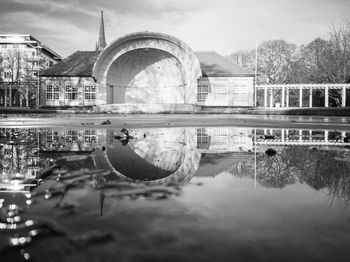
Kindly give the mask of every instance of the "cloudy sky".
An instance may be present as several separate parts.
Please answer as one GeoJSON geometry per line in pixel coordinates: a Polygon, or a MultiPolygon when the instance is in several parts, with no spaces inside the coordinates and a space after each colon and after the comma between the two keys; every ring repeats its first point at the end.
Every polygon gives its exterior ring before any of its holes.
{"type": "Polygon", "coordinates": [[[100,10],[104,10],[107,43],[126,34],[139,31],[150,31],[161,32],[173,35],[181,39],[196,51],[216,51],[222,54],[227,55],[238,49],[249,49],[254,48],[256,42],[272,39],[283,39],[298,44],[305,44],[317,37],[326,37],[332,23],[338,23],[347,16],[350,17],[350,0],[344,0],[102,0],[0,0],[0,33],[16,33],[31,34],[41,40],[63,56],[67,56],[77,50],[93,50],[98,36],[100,10]]]}

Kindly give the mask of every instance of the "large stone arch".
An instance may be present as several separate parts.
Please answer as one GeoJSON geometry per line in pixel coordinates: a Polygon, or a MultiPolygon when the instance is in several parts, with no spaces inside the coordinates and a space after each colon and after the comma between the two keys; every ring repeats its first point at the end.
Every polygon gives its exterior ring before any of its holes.
{"type": "Polygon", "coordinates": [[[97,99],[97,104],[122,104],[126,103],[131,104],[155,103],[160,104],[165,103],[173,103],[196,104],[197,80],[201,75],[201,70],[199,61],[193,51],[184,43],[180,40],[172,36],[160,33],[144,32],[140,33],[134,33],[118,39],[111,43],[102,51],[94,65],[93,70],[93,76],[98,84],[99,88],[97,99]],[[117,95],[113,92],[118,92],[117,95]]]}

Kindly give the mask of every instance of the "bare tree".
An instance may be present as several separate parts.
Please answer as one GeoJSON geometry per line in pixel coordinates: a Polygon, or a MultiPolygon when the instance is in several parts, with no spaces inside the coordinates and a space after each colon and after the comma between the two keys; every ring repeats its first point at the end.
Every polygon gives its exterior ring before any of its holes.
{"type": "Polygon", "coordinates": [[[289,43],[284,40],[270,40],[262,43],[261,44],[258,49],[258,68],[260,75],[259,82],[263,82],[273,84],[282,83],[286,83],[289,74],[291,70],[291,66],[296,57],[297,45],[289,43]]]}
{"type": "Polygon", "coordinates": [[[16,95],[20,97],[20,102],[23,99],[36,99],[37,76],[35,75],[39,69],[43,69],[44,64],[43,63],[45,60],[41,57],[30,57],[26,51],[18,49],[7,50],[4,57],[0,63],[0,67],[3,72],[4,78],[0,80],[1,82],[9,92],[8,94],[10,98],[10,107],[12,104],[12,100],[16,95]]]}
{"type": "Polygon", "coordinates": [[[244,68],[253,70],[254,69],[255,51],[253,50],[249,50],[247,51],[243,50],[239,50],[233,53],[228,57],[233,63],[238,65],[244,68]]]}
{"type": "Polygon", "coordinates": [[[329,47],[328,55],[331,60],[332,64],[330,72],[329,77],[332,82],[344,83],[350,80],[350,18],[348,18],[337,25],[332,25],[332,30],[330,34],[329,47]]]}

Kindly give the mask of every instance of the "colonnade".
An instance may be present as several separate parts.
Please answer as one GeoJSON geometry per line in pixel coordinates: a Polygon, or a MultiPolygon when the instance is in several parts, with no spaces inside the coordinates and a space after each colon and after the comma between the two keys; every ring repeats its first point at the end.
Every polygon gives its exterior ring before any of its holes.
{"type": "Polygon", "coordinates": [[[269,85],[257,85],[255,90],[264,89],[264,107],[274,107],[278,104],[282,107],[289,108],[290,104],[289,105],[290,100],[289,96],[290,90],[299,90],[299,107],[303,107],[303,90],[309,90],[309,103],[308,107],[312,108],[313,99],[312,94],[313,90],[324,90],[325,94],[325,107],[329,107],[329,90],[334,89],[341,90],[341,95],[342,101],[341,106],[344,107],[346,106],[346,90],[350,88],[350,84],[280,84],[282,85],[276,84],[269,85]],[[274,91],[281,91],[281,96],[280,103],[278,103],[274,104],[274,91]]]}
{"type": "Polygon", "coordinates": [[[286,129],[264,129],[263,136],[258,136],[256,140],[256,144],[277,145],[350,145],[349,138],[349,133],[344,131],[338,133],[333,131],[325,130],[320,131],[314,130],[304,130],[300,129],[296,130],[286,129]]]}
{"type": "MultiPolygon", "coordinates": [[[[19,88],[14,88],[10,85],[6,85],[8,84],[0,86],[0,90],[2,90],[4,91],[0,93],[0,102],[1,106],[6,107],[12,107],[14,103],[13,90],[19,90],[19,88]]],[[[25,106],[25,107],[29,107],[29,90],[28,86],[24,88],[22,88],[20,89],[24,91],[25,95],[25,98],[20,94],[19,95],[19,104],[21,108],[23,105],[23,99],[25,99],[25,106]]]]}

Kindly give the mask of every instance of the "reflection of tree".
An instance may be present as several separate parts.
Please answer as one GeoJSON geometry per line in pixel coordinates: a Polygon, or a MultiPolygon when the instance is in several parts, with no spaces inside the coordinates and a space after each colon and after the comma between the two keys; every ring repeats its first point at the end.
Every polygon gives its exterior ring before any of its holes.
{"type": "Polygon", "coordinates": [[[267,156],[266,154],[260,154],[257,159],[257,179],[261,185],[268,187],[275,187],[282,188],[287,185],[295,183],[295,178],[292,174],[292,169],[289,168],[288,161],[285,161],[285,157],[284,154],[271,156],[267,156]]]}
{"type": "MultiPolygon", "coordinates": [[[[324,188],[328,190],[331,200],[337,199],[343,205],[348,205],[350,200],[350,163],[342,160],[343,151],[317,150],[305,150],[298,152],[297,157],[293,158],[294,164],[299,166],[301,173],[299,180],[306,183],[317,190],[324,188]]],[[[287,151],[293,150],[291,147],[287,151]]]]}
{"type": "Polygon", "coordinates": [[[1,139],[0,154],[0,171],[5,177],[2,178],[10,178],[13,176],[19,176],[32,175],[31,170],[33,171],[37,165],[36,160],[35,152],[37,148],[36,131],[28,129],[6,129],[0,130],[1,139]]]}
{"type": "MultiPolygon", "coordinates": [[[[282,149],[277,155],[269,157],[264,153],[257,154],[257,180],[262,186],[269,187],[274,187],[281,188],[285,186],[296,182],[305,183],[317,190],[323,189],[327,189],[331,201],[337,200],[344,206],[350,205],[350,162],[343,157],[344,153],[343,149],[334,150],[327,148],[325,150],[314,148],[308,148],[300,146],[296,146],[282,149]]],[[[241,177],[247,177],[254,178],[255,167],[254,163],[254,159],[248,159],[231,168],[231,172],[235,175],[241,177]]]]}

